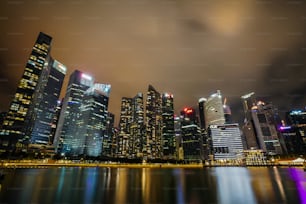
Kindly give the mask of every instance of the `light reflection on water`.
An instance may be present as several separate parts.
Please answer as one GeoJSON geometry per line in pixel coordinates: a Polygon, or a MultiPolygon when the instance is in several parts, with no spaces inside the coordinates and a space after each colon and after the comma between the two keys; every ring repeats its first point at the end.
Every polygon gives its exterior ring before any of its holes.
{"type": "Polygon", "coordinates": [[[216,168],[196,169],[155,169],[145,168],[141,169],[117,168],[61,168],[39,169],[17,169],[13,171],[6,172],[5,178],[1,181],[0,196],[0,203],[114,203],[118,204],[125,203],[176,203],[180,204],[191,203],[219,203],[223,204],[234,203],[306,203],[306,183],[305,174],[301,168],[263,168],[221,167],[216,168]]]}

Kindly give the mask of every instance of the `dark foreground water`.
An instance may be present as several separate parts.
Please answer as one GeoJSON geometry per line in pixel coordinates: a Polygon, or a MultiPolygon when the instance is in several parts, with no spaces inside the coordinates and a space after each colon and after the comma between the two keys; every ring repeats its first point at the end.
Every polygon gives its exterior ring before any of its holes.
{"type": "Polygon", "coordinates": [[[306,203],[306,181],[305,172],[300,168],[270,168],[260,167],[255,168],[233,167],[218,167],[216,168],[194,169],[178,169],[104,168],[60,168],[38,169],[19,169],[7,171],[5,177],[1,182],[0,197],[0,203],[76,203],[111,203],[118,204],[129,203],[133,204],[140,203],[188,203],[192,204],[205,203],[243,204],[262,203],[287,203],[291,204],[306,203]]]}

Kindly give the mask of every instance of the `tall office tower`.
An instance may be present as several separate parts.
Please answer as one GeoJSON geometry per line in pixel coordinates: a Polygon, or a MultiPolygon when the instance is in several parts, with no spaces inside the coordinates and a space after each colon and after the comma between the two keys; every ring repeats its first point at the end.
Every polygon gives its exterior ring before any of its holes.
{"type": "Polygon", "coordinates": [[[143,145],[145,138],[144,114],[143,94],[142,93],[138,93],[132,100],[132,122],[130,128],[129,152],[129,154],[130,158],[142,158],[143,156],[143,145]]]}
{"type": "Polygon", "coordinates": [[[57,105],[55,109],[55,112],[52,119],[51,123],[50,140],[50,145],[53,145],[54,143],[55,135],[58,124],[59,119],[62,107],[63,99],[57,101],[57,105]]]}
{"type": "Polygon", "coordinates": [[[281,154],[283,154],[283,148],[285,151],[285,146],[281,145],[281,143],[283,143],[282,139],[278,133],[276,129],[277,124],[275,119],[276,117],[276,109],[271,105],[273,104],[265,104],[265,103],[261,101],[257,101],[256,105],[252,107],[251,115],[254,126],[257,142],[258,140],[258,145],[260,149],[261,149],[265,152],[270,155],[281,154]]]}
{"type": "Polygon", "coordinates": [[[176,158],[179,160],[183,160],[183,151],[181,151],[179,150],[182,149],[182,144],[181,127],[181,117],[179,116],[174,116],[174,126],[175,138],[176,148],[175,152],[176,154],[176,158]],[[179,153],[181,152],[181,154],[179,153]]]}
{"type": "Polygon", "coordinates": [[[162,142],[163,158],[166,159],[174,159],[176,140],[175,142],[174,122],[174,112],[173,95],[168,93],[164,93],[163,95],[162,93],[162,142]]]}
{"type": "Polygon", "coordinates": [[[162,115],[161,96],[159,92],[157,92],[153,86],[149,85],[147,94],[146,109],[146,139],[145,144],[146,148],[144,157],[150,159],[158,159],[162,158],[162,149],[161,145],[162,129],[162,115]]]}
{"type": "Polygon", "coordinates": [[[82,99],[81,103],[80,112],[80,116],[77,120],[77,130],[75,133],[71,147],[72,151],[74,155],[83,155],[87,156],[96,157],[101,156],[102,153],[103,141],[107,134],[106,130],[108,111],[108,107],[109,95],[111,86],[108,84],[101,84],[95,83],[93,86],[86,90],[82,99]]]}
{"type": "Polygon", "coordinates": [[[203,160],[203,143],[201,135],[201,130],[199,126],[198,125],[198,118],[197,118],[195,109],[189,108],[185,108],[181,113],[181,130],[182,144],[183,150],[184,160],[191,161],[196,161],[203,160]]]}
{"type": "Polygon", "coordinates": [[[29,123],[33,122],[32,118],[33,119],[35,104],[39,103],[40,97],[41,94],[46,81],[46,71],[50,56],[51,42],[52,38],[44,33],[39,33],[38,37],[33,47],[32,51],[25,68],[24,72],[20,81],[14,97],[11,103],[9,110],[3,123],[1,134],[1,149],[12,150],[14,151],[16,148],[16,144],[19,143],[17,146],[21,146],[29,144],[30,136],[28,133],[28,127],[33,126],[29,123]]]}
{"type": "Polygon", "coordinates": [[[243,105],[244,113],[244,123],[242,127],[243,136],[243,140],[244,148],[247,149],[260,149],[259,146],[256,135],[255,128],[252,118],[252,107],[255,105],[256,101],[254,97],[255,92],[251,92],[251,93],[241,96],[242,101],[243,105]]]}
{"type": "Polygon", "coordinates": [[[102,155],[106,157],[112,157],[112,143],[114,135],[114,127],[115,115],[112,113],[108,112],[106,127],[106,135],[104,135],[103,142],[102,155]]]}
{"type": "Polygon", "coordinates": [[[30,128],[29,134],[31,135],[30,139],[30,143],[36,145],[49,145],[53,143],[53,141],[51,138],[51,131],[52,127],[51,126],[53,118],[54,118],[57,106],[57,102],[59,97],[63,82],[66,72],[66,67],[62,64],[55,60],[51,59],[49,65],[50,69],[46,84],[42,91],[39,95],[40,100],[34,107],[35,116],[33,118],[33,122],[30,123],[30,128]]]}
{"type": "Polygon", "coordinates": [[[54,141],[55,150],[63,155],[75,156],[79,152],[79,148],[78,146],[81,142],[75,136],[78,130],[78,126],[77,122],[80,117],[80,109],[84,94],[87,89],[93,86],[94,80],[91,76],[81,72],[82,71],[75,70],[70,76],[66,93],[63,103],[61,112],[58,124],[58,128],[57,128],[54,141]]]}
{"type": "Polygon", "coordinates": [[[205,107],[207,99],[205,98],[200,98],[198,102],[199,112],[200,121],[201,135],[203,143],[202,142],[203,148],[203,156],[205,160],[207,160],[209,155],[209,145],[208,147],[209,142],[209,138],[207,134],[206,124],[205,119],[205,107]]]}
{"type": "Polygon", "coordinates": [[[288,126],[283,127],[283,126],[279,128],[284,138],[287,149],[289,154],[306,154],[306,111],[304,110],[296,110],[286,113],[286,120],[288,124],[288,126]]]}
{"type": "Polygon", "coordinates": [[[113,132],[112,141],[111,156],[112,157],[114,157],[112,158],[118,157],[119,154],[118,153],[119,147],[118,149],[119,143],[119,134],[120,132],[118,128],[116,127],[114,127],[113,132]]]}
{"type": "Polygon", "coordinates": [[[208,127],[210,125],[218,125],[223,124],[225,123],[224,112],[223,108],[221,92],[218,89],[217,93],[215,93],[209,96],[205,104],[205,117],[206,127],[208,127]]]}
{"type": "Polygon", "coordinates": [[[119,126],[118,144],[117,149],[117,156],[122,158],[126,158],[129,157],[129,145],[130,133],[131,125],[133,120],[132,115],[132,98],[123,97],[121,101],[121,108],[119,126]]]}
{"type": "Polygon", "coordinates": [[[212,146],[211,146],[215,161],[216,160],[233,160],[242,159],[243,155],[243,148],[239,125],[235,123],[235,124],[214,125],[210,125],[208,129],[209,134],[212,140],[212,146]]]}
{"type": "Polygon", "coordinates": [[[205,102],[208,100],[205,98],[200,98],[198,102],[199,112],[200,121],[200,125],[201,129],[205,129],[206,128],[205,119],[205,113],[204,115],[205,109],[205,102]]]}

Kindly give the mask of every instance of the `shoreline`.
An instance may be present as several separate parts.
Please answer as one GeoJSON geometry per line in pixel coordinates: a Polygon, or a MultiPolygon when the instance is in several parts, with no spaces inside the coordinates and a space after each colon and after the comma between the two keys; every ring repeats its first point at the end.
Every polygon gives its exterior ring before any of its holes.
{"type": "Polygon", "coordinates": [[[187,168],[185,169],[191,168],[195,169],[196,168],[201,168],[224,167],[299,167],[303,168],[303,165],[277,164],[255,165],[248,165],[226,164],[213,164],[209,165],[197,164],[176,164],[166,163],[168,164],[160,163],[151,163],[137,164],[115,163],[59,163],[44,163],[24,162],[2,162],[0,166],[0,168],[5,169],[28,168],[56,168],[67,167],[90,168],[187,168]]]}

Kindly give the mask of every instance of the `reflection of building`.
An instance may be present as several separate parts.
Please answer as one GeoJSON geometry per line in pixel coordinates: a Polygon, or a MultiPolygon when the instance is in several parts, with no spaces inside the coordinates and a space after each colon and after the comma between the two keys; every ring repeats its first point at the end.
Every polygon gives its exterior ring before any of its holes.
{"type": "Polygon", "coordinates": [[[162,140],[163,156],[165,159],[169,159],[174,158],[175,148],[175,143],[174,122],[174,111],[173,100],[173,96],[172,94],[164,93],[162,96],[162,140]]]}
{"type": "Polygon", "coordinates": [[[214,158],[215,160],[219,160],[221,159],[225,160],[232,159],[242,159],[243,153],[242,155],[243,148],[241,136],[239,126],[238,124],[226,124],[222,125],[210,125],[208,130],[210,138],[211,138],[211,151],[213,152],[214,158]]]}
{"type": "Polygon", "coordinates": [[[8,112],[4,120],[1,133],[1,145],[3,149],[14,150],[18,141],[18,146],[26,145],[29,144],[31,137],[32,129],[36,119],[37,113],[37,105],[41,103],[43,99],[43,95],[46,84],[48,80],[50,66],[48,66],[50,62],[51,37],[43,33],[39,33],[38,37],[33,48],[18,86],[14,97],[8,112]]]}
{"type": "Polygon", "coordinates": [[[78,125],[77,123],[80,117],[80,110],[83,98],[86,90],[93,85],[94,81],[92,77],[81,72],[76,69],[70,76],[66,93],[63,103],[58,125],[55,136],[54,143],[57,152],[61,152],[62,154],[71,155],[76,155],[81,151],[82,147],[79,146],[83,144],[84,138],[83,138],[76,137],[78,129],[78,125]]]}
{"type": "Polygon", "coordinates": [[[205,114],[205,122],[207,128],[210,125],[218,125],[223,124],[225,123],[224,112],[223,108],[221,92],[218,89],[217,93],[210,95],[205,103],[205,108],[204,106],[205,114]]]}
{"type": "Polygon", "coordinates": [[[201,135],[201,130],[199,126],[198,125],[198,120],[196,116],[196,112],[194,109],[190,108],[185,108],[181,113],[181,130],[182,146],[183,150],[184,160],[194,160],[198,161],[203,159],[203,149],[202,143],[203,143],[201,135]]]}
{"type": "Polygon", "coordinates": [[[159,92],[157,92],[153,86],[149,85],[147,94],[146,109],[146,139],[145,143],[146,147],[146,151],[144,156],[149,159],[160,159],[162,156],[161,140],[162,138],[162,114],[161,97],[159,92]]]}

